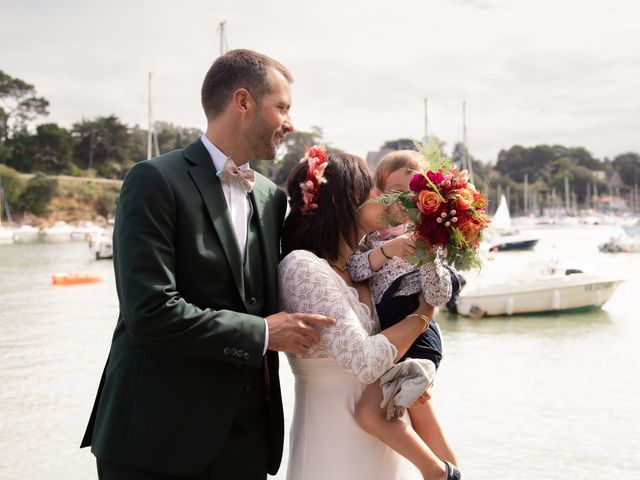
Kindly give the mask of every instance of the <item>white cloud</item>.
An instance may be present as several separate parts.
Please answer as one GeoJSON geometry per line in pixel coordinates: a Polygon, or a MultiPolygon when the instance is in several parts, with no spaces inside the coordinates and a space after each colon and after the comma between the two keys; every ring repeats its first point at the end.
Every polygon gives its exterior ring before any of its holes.
{"type": "Polygon", "coordinates": [[[282,60],[295,74],[293,120],[299,129],[320,125],[332,144],[361,155],[380,146],[385,140],[408,135],[423,136],[423,97],[429,97],[430,130],[452,145],[461,139],[461,102],[467,100],[469,147],[477,157],[492,160],[500,149],[516,144],[558,143],[584,146],[599,156],[611,156],[627,150],[640,151],[640,34],[635,23],[640,9],[633,1],[598,2],[573,0],[509,1],[480,0],[378,1],[239,1],[127,2],[123,0],[74,2],[21,1],[3,2],[0,24],[0,69],[32,83],[51,101],[51,120],[68,125],[81,118],[114,113],[128,123],[146,124],[147,72],[153,71],[154,114],[156,118],[187,126],[205,127],[198,99],[201,79],[218,52],[217,23],[226,19],[228,46],[256,49],[282,60]]]}

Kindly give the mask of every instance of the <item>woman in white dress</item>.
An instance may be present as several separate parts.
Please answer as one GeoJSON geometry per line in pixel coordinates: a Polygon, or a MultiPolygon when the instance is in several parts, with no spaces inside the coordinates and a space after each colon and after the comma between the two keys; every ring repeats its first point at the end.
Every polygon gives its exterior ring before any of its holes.
{"type": "MultiPolygon", "coordinates": [[[[346,268],[346,258],[353,253],[364,233],[380,228],[381,207],[367,203],[374,185],[363,159],[345,154],[326,154],[310,148],[303,161],[292,170],[287,183],[291,212],[285,223],[282,240],[284,258],[278,268],[282,310],[320,314],[336,319],[336,326],[321,329],[321,339],[304,357],[292,354],[288,357],[295,379],[295,405],[290,437],[287,480],[416,480],[424,478],[419,470],[392,449],[360,428],[354,417],[355,405],[367,384],[373,383],[397,361],[426,327],[433,314],[433,308],[423,303],[419,310],[392,327],[381,332],[367,283],[353,284],[346,268]]],[[[404,421],[394,421],[391,435],[406,439],[414,432],[404,421]]]]}

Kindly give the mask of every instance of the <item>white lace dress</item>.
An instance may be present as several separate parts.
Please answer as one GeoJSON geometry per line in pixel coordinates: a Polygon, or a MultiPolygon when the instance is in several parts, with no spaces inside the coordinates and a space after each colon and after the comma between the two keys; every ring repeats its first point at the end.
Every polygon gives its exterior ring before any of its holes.
{"type": "Polygon", "coordinates": [[[286,311],[321,314],[337,319],[336,326],[321,329],[321,341],[303,358],[289,353],[288,357],[295,379],[295,404],[290,436],[290,446],[287,480],[416,480],[422,478],[415,467],[380,441],[361,430],[354,420],[354,408],[366,385],[375,381],[392,366],[397,351],[384,335],[379,334],[378,320],[371,317],[368,307],[359,301],[357,291],[351,287],[329,266],[328,262],[307,251],[297,250],[286,256],[279,266],[279,277],[281,308],[286,311]]]}

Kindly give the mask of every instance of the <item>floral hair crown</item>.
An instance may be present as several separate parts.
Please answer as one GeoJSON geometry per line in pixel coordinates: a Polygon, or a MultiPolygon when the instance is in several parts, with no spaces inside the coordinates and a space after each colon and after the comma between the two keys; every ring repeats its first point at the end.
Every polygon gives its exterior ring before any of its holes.
{"type": "Polygon", "coordinates": [[[323,174],[327,165],[328,155],[324,147],[315,146],[306,148],[304,157],[300,161],[300,163],[308,162],[306,180],[300,184],[302,195],[303,205],[301,209],[303,213],[318,208],[317,202],[320,194],[320,186],[328,181],[323,174]]]}

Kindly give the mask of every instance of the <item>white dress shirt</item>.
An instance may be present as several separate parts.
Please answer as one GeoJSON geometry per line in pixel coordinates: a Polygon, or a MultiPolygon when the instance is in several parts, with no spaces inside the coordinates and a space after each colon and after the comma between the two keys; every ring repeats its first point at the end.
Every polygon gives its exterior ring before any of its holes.
{"type": "MultiPolygon", "coordinates": [[[[244,262],[246,253],[246,246],[249,220],[252,208],[248,194],[242,186],[236,183],[231,184],[226,182],[221,181],[223,192],[226,200],[242,261],[244,262]]],[[[203,134],[200,139],[212,158],[213,164],[216,172],[221,171],[229,158],[219,149],[203,134]]],[[[265,319],[265,345],[263,354],[266,353],[268,342],[268,325],[265,319]]],[[[238,167],[241,170],[250,170],[250,165],[246,163],[238,167]]]]}

